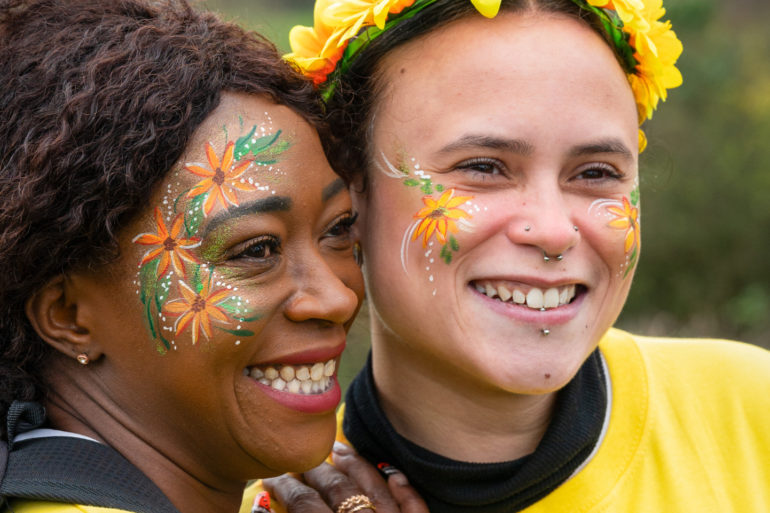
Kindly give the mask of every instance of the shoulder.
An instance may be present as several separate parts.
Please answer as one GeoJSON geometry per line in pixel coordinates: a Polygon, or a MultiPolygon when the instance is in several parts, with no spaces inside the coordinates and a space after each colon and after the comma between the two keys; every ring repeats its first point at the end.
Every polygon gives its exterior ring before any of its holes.
{"type": "Polygon", "coordinates": [[[9,511],[16,513],[131,513],[126,510],[63,503],[28,500],[11,500],[9,511]]]}
{"type": "Polygon", "coordinates": [[[605,336],[601,343],[602,353],[628,352],[631,347],[641,356],[650,371],[658,367],[667,368],[675,366],[678,372],[688,373],[692,372],[717,371],[721,374],[738,372],[742,375],[734,377],[742,379],[759,379],[770,382],[770,351],[754,345],[736,341],[719,339],[654,337],[635,335],[616,329],[611,329],[605,336]]]}

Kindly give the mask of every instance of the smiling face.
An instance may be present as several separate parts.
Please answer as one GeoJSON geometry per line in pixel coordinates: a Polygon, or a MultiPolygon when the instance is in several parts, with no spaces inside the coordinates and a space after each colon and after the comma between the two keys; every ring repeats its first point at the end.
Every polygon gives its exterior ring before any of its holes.
{"type": "Polygon", "coordinates": [[[88,275],[83,288],[92,312],[93,335],[105,354],[91,370],[108,389],[118,415],[195,476],[216,475],[241,480],[314,466],[329,452],[334,433],[334,411],[341,396],[335,370],[349,327],[364,295],[360,272],[353,259],[349,231],[353,218],[349,195],[326,161],[316,133],[297,113],[258,97],[225,93],[219,107],[200,126],[179,162],[173,167],[144,212],[122,232],[121,259],[106,270],[88,275]]]}
{"type": "Polygon", "coordinates": [[[619,314],[628,292],[638,251],[637,129],[634,99],[628,81],[607,44],[585,24],[559,15],[502,13],[492,20],[476,16],[465,18],[390,52],[380,67],[382,90],[375,106],[367,193],[353,195],[360,214],[366,278],[374,325],[375,377],[387,389],[389,377],[411,373],[458,391],[475,389],[531,394],[557,390],[571,378],[619,314]]]}

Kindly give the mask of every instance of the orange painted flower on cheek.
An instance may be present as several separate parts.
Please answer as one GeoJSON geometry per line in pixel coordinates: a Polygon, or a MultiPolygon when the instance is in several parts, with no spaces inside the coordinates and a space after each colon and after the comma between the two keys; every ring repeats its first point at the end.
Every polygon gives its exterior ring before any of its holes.
{"type": "Polygon", "coordinates": [[[170,301],[163,306],[163,311],[170,315],[179,315],[174,327],[176,336],[183,332],[188,326],[192,325],[191,333],[193,346],[195,345],[201,333],[209,340],[212,334],[212,320],[227,324],[231,322],[224,308],[220,305],[230,297],[230,291],[225,288],[210,292],[210,280],[205,280],[202,285],[202,289],[196,293],[189,285],[179,280],[179,288],[182,298],[170,301]]]}
{"type": "Polygon", "coordinates": [[[171,228],[167,229],[160,209],[156,207],[154,214],[156,226],[156,233],[143,233],[136,236],[132,241],[137,244],[157,247],[148,251],[143,257],[139,265],[143,266],[156,258],[160,257],[157,272],[158,277],[163,276],[169,269],[169,262],[178,275],[185,276],[182,260],[195,264],[200,263],[188,250],[200,246],[200,239],[196,237],[181,238],[180,234],[184,222],[182,214],[177,215],[171,223],[171,228]]]}

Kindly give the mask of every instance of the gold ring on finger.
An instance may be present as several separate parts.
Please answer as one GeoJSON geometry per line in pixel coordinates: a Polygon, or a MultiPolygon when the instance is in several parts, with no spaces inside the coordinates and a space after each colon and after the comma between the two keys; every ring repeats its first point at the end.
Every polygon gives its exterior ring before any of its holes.
{"type": "Polygon", "coordinates": [[[336,510],[336,513],[354,513],[365,509],[369,509],[376,512],[376,508],[367,495],[360,494],[358,495],[354,495],[347,498],[340,504],[336,510]]]}

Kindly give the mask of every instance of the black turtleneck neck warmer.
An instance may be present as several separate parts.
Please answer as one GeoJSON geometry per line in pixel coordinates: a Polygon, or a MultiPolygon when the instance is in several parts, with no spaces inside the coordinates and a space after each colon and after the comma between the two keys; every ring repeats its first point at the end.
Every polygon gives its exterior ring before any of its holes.
{"type": "Polygon", "coordinates": [[[558,393],[552,418],[543,438],[533,453],[513,461],[494,463],[476,463],[457,461],[438,455],[412,443],[398,434],[386,417],[380,405],[374,383],[370,356],[365,367],[352,382],[347,392],[343,428],[345,436],[361,455],[374,465],[384,461],[403,471],[434,513],[476,512],[481,513],[510,513],[522,510],[545,496],[569,478],[572,474],[590,455],[600,436],[607,406],[607,393],[601,358],[598,348],[587,360],[573,379],[558,393]]]}

